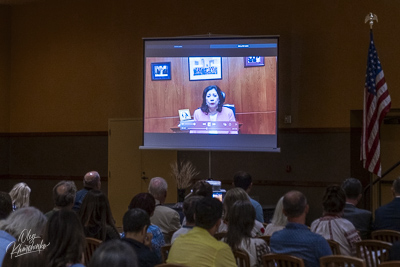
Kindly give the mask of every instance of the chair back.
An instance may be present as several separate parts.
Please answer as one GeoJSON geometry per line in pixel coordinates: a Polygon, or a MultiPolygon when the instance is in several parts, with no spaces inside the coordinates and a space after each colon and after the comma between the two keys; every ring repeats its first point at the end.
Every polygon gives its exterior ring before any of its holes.
{"type": "Polygon", "coordinates": [[[291,255],[285,254],[277,254],[271,253],[273,254],[266,254],[262,256],[263,266],[266,267],[304,267],[304,263],[303,259],[291,255]]]}
{"type": "Polygon", "coordinates": [[[385,241],[386,242],[393,243],[400,240],[400,233],[399,231],[391,230],[376,230],[372,232],[371,233],[371,238],[375,240],[385,241]]]}
{"type": "Polygon", "coordinates": [[[250,264],[250,259],[248,253],[245,251],[237,249],[238,250],[233,250],[234,258],[235,256],[236,263],[238,267],[251,267],[250,264]]]}
{"type": "Polygon", "coordinates": [[[225,231],[221,232],[219,232],[214,234],[214,236],[217,240],[221,240],[226,236],[227,232],[225,231]]]}
{"type": "Polygon", "coordinates": [[[172,237],[175,232],[176,231],[171,231],[167,233],[163,233],[164,239],[166,244],[170,244],[171,242],[172,237]]]}
{"type": "Polygon", "coordinates": [[[327,239],[329,245],[332,251],[332,254],[335,255],[341,255],[340,248],[340,247],[339,243],[334,240],[330,239],[327,239]]]}
{"type": "Polygon", "coordinates": [[[367,267],[376,267],[381,263],[385,261],[387,261],[389,255],[389,251],[392,246],[392,244],[387,242],[376,240],[361,240],[363,241],[356,242],[355,245],[356,245],[357,257],[364,259],[367,267]]]}
{"type": "Polygon", "coordinates": [[[379,267],[399,267],[400,265],[400,261],[388,261],[386,262],[381,263],[380,262],[379,267]]]}
{"type": "Polygon", "coordinates": [[[348,266],[357,267],[366,267],[365,261],[362,259],[354,257],[343,255],[332,255],[328,256],[325,256],[320,258],[320,267],[350,267],[348,266]]]}
{"type": "Polygon", "coordinates": [[[270,240],[271,236],[269,235],[265,235],[263,236],[259,236],[255,237],[258,238],[262,239],[266,242],[269,247],[270,245],[270,240]]]}
{"type": "Polygon", "coordinates": [[[155,265],[155,267],[186,267],[188,266],[180,264],[168,263],[163,263],[161,264],[155,265]]]}
{"type": "Polygon", "coordinates": [[[168,257],[168,255],[172,245],[170,244],[168,244],[163,246],[162,245],[161,250],[162,262],[165,263],[166,263],[166,261],[168,257]]]}
{"type": "Polygon", "coordinates": [[[87,237],[86,238],[86,245],[84,255],[85,265],[87,266],[94,252],[97,248],[102,242],[101,240],[93,238],[87,237]]]}

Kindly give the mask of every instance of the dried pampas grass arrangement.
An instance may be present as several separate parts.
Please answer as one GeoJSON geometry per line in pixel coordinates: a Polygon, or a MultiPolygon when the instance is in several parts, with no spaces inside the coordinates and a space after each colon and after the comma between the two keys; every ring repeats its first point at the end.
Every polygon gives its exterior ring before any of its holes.
{"type": "Polygon", "coordinates": [[[172,174],[176,180],[178,189],[186,189],[191,186],[191,185],[193,181],[193,177],[197,176],[200,172],[197,171],[195,166],[189,161],[181,161],[180,163],[176,162],[171,164],[172,174]]]}

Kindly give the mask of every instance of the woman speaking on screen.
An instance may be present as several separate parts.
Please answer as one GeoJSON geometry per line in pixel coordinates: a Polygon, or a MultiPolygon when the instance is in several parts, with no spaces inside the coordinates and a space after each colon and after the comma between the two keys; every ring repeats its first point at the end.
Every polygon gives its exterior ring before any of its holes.
{"type": "MultiPolygon", "coordinates": [[[[201,107],[194,111],[194,121],[205,121],[210,122],[217,121],[232,122],[236,121],[235,116],[232,109],[223,106],[225,101],[225,93],[221,91],[219,87],[215,85],[212,85],[205,88],[202,95],[202,103],[201,107]]],[[[219,131],[210,130],[206,131],[191,131],[191,133],[198,133],[221,134],[238,134],[238,131],[219,131]]]]}

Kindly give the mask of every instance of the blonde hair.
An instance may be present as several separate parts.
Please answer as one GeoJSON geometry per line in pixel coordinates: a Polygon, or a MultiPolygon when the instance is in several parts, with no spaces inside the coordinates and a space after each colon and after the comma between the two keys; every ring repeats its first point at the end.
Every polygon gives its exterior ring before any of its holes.
{"type": "Polygon", "coordinates": [[[283,196],[282,196],[277,203],[275,209],[271,223],[278,226],[286,226],[287,222],[287,217],[284,215],[283,210],[283,196]]]}
{"type": "Polygon", "coordinates": [[[16,184],[9,193],[11,197],[13,206],[16,209],[24,207],[28,207],[30,203],[30,196],[31,190],[27,184],[22,182],[17,184],[16,184]]]}

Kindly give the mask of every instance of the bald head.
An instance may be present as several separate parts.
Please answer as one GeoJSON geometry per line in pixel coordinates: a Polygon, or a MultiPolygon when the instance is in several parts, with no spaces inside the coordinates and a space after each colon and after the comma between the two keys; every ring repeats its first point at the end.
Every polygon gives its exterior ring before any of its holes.
{"type": "Polygon", "coordinates": [[[153,195],[155,199],[159,200],[162,204],[164,202],[167,194],[168,186],[166,180],[161,177],[155,177],[150,180],[150,181],[148,189],[149,193],[153,195]]]}
{"type": "Polygon", "coordinates": [[[307,202],[306,198],[302,192],[298,191],[290,191],[284,195],[283,202],[283,209],[285,214],[288,218],[296,218],[301,216],[305,213],[306,213],[307,206],[307,202]]]}
{"type": "Polygon", "coordinates": [[[84,187],[100,190],[101,188],[100,176],[98,172],[96,171],[92,171],[87,173],[86,173],[83,180],[84,187]]]}

